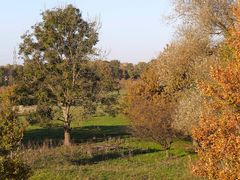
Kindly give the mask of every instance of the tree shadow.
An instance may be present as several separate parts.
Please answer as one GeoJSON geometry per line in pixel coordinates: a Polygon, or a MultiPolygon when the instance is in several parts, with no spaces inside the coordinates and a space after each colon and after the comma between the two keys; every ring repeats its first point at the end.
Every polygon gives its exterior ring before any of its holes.
{"type": "Polygon", "coordinates": [[[88,158],[82,158],[75,160],[71,160],[71,163],[75,165],[87,165],[96,164],[103,161],[111,160],[121,158],[127,158],[132,157],[138,155],[152,153],[158,152],[161,150],[155,149],[133,149],[135,150],[125,148],[121,148],[116,152],[110,152],[97,154],[92,156],[88,158]]]}
{"type": "Polygon", "coordinates": [[[191,149],[187,149],[185,150],[187,154],[188,155],[196,155],[197,154],[196,149],[195,151],[192,147],[191,149]]]}
{"type": "MultiPolygon", "coordinates": [[[[71,134],[72,142],[78,144],[78,143],[91,142],[101,142],[113,137],[116,138],[121,138],[130,136],[130,134],[127,129],[127,126],[88,126],[84,127],[72,128],[71,134]]],[[[62,127],[52,127],[50,128],[45,128],[30,130],[24,133],[24,136],[22,141],[23,145],[34,144],[38,145],[42,145],[46,140],[51,140],[51,145],[56,146],[62,144],[63,140],[63,136],[64,132],[62,127]]]]}

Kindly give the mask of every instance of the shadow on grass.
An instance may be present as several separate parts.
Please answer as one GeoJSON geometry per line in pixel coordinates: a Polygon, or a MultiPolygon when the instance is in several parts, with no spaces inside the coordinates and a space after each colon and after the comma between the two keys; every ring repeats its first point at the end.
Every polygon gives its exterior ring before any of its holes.
{"type": "Polygon", "coordinates": [[[188,155],[196,155],[198,153],[193,149],[194,148],[185,150],[188,155]]]}
{"type": "MultiPolygon", "coordinates": [[[[71,136],[73,143],[94,142],[100,142],[105,140],[111,137],[120,138],[122,138],[130,135],[127,130],[127,126],[89,126],[85,127],[73,128],[71,132],[71,136]]],[[[53,146],[59,145],[61,144],[63,140],[63,136],[64,132],[62,127],[54,127],[50,128],[46,128],[30,130],[24,133],[23,142],[24,145],[31,144],[36,144],[41,145],[46,140],[51,140],[53,146]]]]}
{"type": "Polygon", "coordinates": [[[131,150],[124,148],[118,149],[120,151],[115,152],[110,152],[101,154],[93,155],[92,157],[79,159],[77,160],[71,160],[71,164],[72,163],[75,165],[87,165],[96,164],[103,161],[111,160],[119,158],[123,158],[132,157],[138,155],[152,153],[158,152],[161,150],[153,149],[137,149],[131,150]]]}

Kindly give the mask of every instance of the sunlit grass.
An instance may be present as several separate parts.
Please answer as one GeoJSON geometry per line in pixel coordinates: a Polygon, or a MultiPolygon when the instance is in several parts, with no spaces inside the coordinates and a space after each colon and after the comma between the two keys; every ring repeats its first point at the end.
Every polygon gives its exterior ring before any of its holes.
{"type": "Polygon", "coordinates": [[[196,156],[193,152],[191,142],[180,140],[174,142],[170,151],[170,158],[166,158],[166,154],[163,150],[160,145],[153,142],[132,137],[126,130],[128,122],[122,115],[115,117],[95,117],[87,121],[81,123],[79,128],[78,124],[73,124],[72,136],[76,143],[72,147],[66,148],[60,145],[52,146],[48,143],[44,143],[45,139],[50,139],[61,140],[63,137],[63,131],[61,127],[57,128],[50,128],[30,127],[26,133],[24,139],[25,143],[30,140],[33,142],[28,148],[23,149],[24,154],[24,158],[33,169],[33,175],[31,179],[88,179],[155,179],[197,179],[191,173],[189,166],[196,156]],[[37,146],[33,143],[37,141],[43,141],[37,146]]]}

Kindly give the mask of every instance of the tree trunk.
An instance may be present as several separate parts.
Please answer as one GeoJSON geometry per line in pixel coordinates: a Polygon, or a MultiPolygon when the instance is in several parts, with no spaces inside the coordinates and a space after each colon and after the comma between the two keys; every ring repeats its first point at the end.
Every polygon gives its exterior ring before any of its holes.
{"type": "Polygon", "coordinates": [[[195,148],[199,147],[199,146],[198,142],[194,139],[192,141],[194,149],[195,148]]]}
{"type": "Polygon", "coordinates": [[[70,146],[71,144],[70,128],[68,125],[64,125],[64,146],[70,146]]]}
{"type": "Polygon", "coordinates": [[[165,148],[166,155],[166,159],[169,159],[171,155],[170,152],[172,142],[170,139],[167,143],[167,146],[165,148]]]}
{"type": "Polygon", "coordinates": [[[169,149],[166,149],[165,151],[166,155],[166,159],[169,159],[170,157],[169,149]]]}
{"type": "Polygon", "coordinates": [[[68,106],[66,107],[62,107],[63,114],[64,120],[64,146],[70,146],[71,144],[71,139],[70,130],[71,132],[70,121],[69,115],[70,107],[68,106]]]}

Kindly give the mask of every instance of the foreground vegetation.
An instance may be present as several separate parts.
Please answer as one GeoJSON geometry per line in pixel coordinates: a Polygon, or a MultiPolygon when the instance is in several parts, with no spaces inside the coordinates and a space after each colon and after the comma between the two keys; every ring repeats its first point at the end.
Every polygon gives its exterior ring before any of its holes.
{"type": "Polygon", "coordinates": [[[24,136],[24,141],[25,147],[22,151],[26,162],[32,167],[33,173],[32,179],[120,179],[196,179],[189,170],[189,166],[195,157],[191,142],[180,140],[175,140],[170,151],[171,157],[167,160],[166,155],[161,146],[153,142],[132,137],[128,132],[127,126],[128,122],[124,116],[120,115],[114,118],[106,116],[99,117],[95,117],[87,121],[81,123],[79,127],[77,122],[73,122],[74,126],[72,132],[72,136],[76,144],[68,148],[58,145],[62,140],[63,129],[58,127],[46,128],[42,128],[38,126],[29,127],[24,136]]]}

